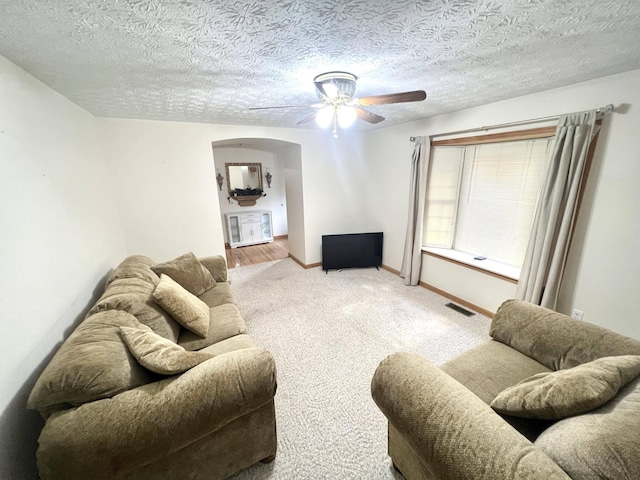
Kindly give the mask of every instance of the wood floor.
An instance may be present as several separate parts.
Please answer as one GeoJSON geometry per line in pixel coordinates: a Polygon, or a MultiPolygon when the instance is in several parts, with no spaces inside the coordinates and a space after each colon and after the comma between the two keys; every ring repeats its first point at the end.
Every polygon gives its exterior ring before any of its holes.
{"type": "Polygon", "coordinates": [[[281,238],[276,238],[273,243],[269,243],[242,247],[234,248],[226,247],[226,255],[228,267],[232,268],[277,260],[289,257],[288,244],[288,237],[281,238]]]}

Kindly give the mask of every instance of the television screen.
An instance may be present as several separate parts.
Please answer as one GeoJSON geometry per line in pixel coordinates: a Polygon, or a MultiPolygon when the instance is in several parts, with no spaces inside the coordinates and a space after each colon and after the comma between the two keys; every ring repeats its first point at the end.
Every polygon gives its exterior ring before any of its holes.
{"type": "Polygon", "coordinates": [[[323,270],[350,268],[379,267],[382,263],[383,232],[378,232],[374,233],[347,234],[337,235],[322,235],[322,258],[323,270]]]}

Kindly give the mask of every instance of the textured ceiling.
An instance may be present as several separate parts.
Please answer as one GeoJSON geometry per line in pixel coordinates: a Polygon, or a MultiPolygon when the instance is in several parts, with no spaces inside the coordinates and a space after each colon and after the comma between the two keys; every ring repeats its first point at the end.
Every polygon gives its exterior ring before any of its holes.
{"type": "MultiPolygon", "coordinates": [[[[420,1],[398,0],[237,0],[0,0],[0,53],[93,114],[103,116],[217,123],[293,127],[314,110],[288,109],[249,111],[250,106],[309,104],[317,101],[312,81],[315,75],[331,70],[345,70],[359,76],[356,97],[421,89],[428,93],[426,102],[368,107],[388,119],[378,126],[387,126],[634,69],[640,68],[640,0],[505,0],[501,1],[443,0],[420,1]]],[[[373,128],[362,121],[356,128],[373,128]]]]}

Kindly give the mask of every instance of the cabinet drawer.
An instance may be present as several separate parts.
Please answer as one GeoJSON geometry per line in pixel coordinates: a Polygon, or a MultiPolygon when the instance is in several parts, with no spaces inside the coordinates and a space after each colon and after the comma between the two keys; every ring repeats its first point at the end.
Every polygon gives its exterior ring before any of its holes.
{"type": "Polygon", "coordinates": [[[240,220],[242,223],[246,223],[259,222],[261,217],[260,218],[260,214],[256,213],[248,213],[246,214],[241,214],[240,216],[240,220]]]}

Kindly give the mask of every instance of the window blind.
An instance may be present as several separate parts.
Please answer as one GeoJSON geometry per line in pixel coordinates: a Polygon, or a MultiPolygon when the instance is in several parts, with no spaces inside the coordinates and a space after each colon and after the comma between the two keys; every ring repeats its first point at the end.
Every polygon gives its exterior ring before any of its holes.
{"type": "Polygon", "coordinates": [[[513,266],[520,267],[524,258],[540,186],[549,155],[552,139],[540,139],[476,145],[461,147],[433,147],[425,213],[425,224],[424,245],[450,248],[477,256],[483,256],[513,266]]]}

